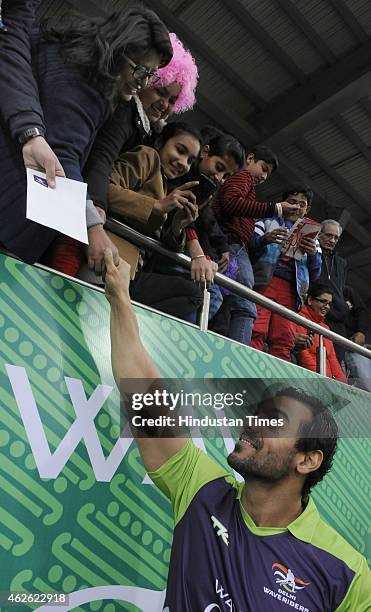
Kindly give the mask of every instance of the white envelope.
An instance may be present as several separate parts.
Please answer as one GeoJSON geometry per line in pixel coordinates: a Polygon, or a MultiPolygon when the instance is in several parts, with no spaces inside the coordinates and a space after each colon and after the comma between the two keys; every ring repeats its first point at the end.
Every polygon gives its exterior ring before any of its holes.
{"type": "Polygon", "coordinates": [[[52,228],[83,243],[88,244],[88,239],[86,217],[86,206],[87,184],[67,178],[56,177],[56,189],[48,188],[45,173],[27,169],[27,218],[42,225],[52,228]]]}

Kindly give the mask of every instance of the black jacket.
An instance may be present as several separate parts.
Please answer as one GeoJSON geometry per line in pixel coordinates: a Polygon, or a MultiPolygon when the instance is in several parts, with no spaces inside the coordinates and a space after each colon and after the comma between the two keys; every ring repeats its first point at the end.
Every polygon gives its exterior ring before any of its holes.
{"type": "Polygon", "coordinates": [[[200,244],[205,254],[210,256],[213,260],[218,261],[222,253],[229,251],[228,239],[220,227],[215,217],[214,211],[211,205],[207,205],[200,210],[199,215],[193,226],[197,232],[200,244]]]}
{"type": "Polygon", "coordinates": [[[3,20],[7,27],[7,32],[0,32],[0,82],[1,86],[0,105],[0,114],[10,132],[12,138],[16,141],[19,134],[29,127],[45,128],[43,111],[40,103],[37,83],[31,68],[31,46],[30,33],[34,20],[34,11],[40,1],[12,0],[3,0],[2,12],[3,20]]]}
{"type": "Polygon", "coordinates": [[[335,253],[328,256],[325,256],[322,252],[322,264],[320,276],[316,282],[327,286],[333,290],[334,296],[333,305],[326,318],[326,324],[327,322],[332,329],[331,324],[344,323],[348,310],[343,293],[346,281],[346,274],[347,264],[345,260],[335,253]]]}
{"type": "MultiPolygon", "coordinates": [[[[345,260],[335,253],[325,256],[322,252],[322,261],[321,274],[316,282],[330,287],[334,293],[333,304],[325,320],[331,330],[345,337],[347,336],[345,322],[348,312],[348,308],[343,293],[345,287],[347,264],[345,260]]],[[[345,351],[344,347],[334,342],[334,347],[340,364],[344,357],[345,351]]]]}
{"type": "Polygon", "coordinates": [[[109,178],[111,174],[114,163],[119,157],[122,152],[129,151],[141,144],[147,144],[148,137],[144,129],[135,104],[133,99],[129,102],[121,102],[116,109],[111,117],[103,125],[98,134],[84,170],[84,176],[87,183],[89,195],[95,204],[107,211],[108,205],[107,197],[108,193],[109,178]]]}
{"type": "MultiPolygon", "coordinates": [[[[27,125],[35,125],[38,116],[40,125],[45,125],[47,141],[59,159],[68,178],[83,181],[81,170],[86,162],[97,132],[107,116],[108,104],[100,93],[76,67],[64,63],[59,56],[59,44],[43,41],[37,31],[30,36],[29,28],[9,19],[10,9],[16,6],[19,12],[22,3],[12,1],[4,5],[9,11],[4,13],[4,19],[11,35],[1,49],[0,58],[0,78],[5,78],[8,97],[2,105],[2,122],[0,126],[0,173],[2,177],[2,190],[0,196],[0,241],[11,251],[26,261],[33,262],[40,258],[57,234],[54,230],[26,220],[26,175],[20,147],[14,140],[14,136],[27,125]],[[12,62],[14,73],[7,80],[8,62],[12,62]],[[32,69],[30,63],[32,52],[32,69]]],[[[0,34],[0,39],[4,42],[3,36],[7,36],[9,32],[0,34]]],[[[25,9],[29,10],[29,3],[23,3],[25,9]]],[[[26,24],[31,24],[31,16],[26,24]]]]}
{"type": "Polygon", "coordinates": [[[345,320],[345,324],[348,338],[350,338],[357,332],[361,332],[366,336],[368,331],[369,323],[369,314],[365,305],[359,294],[350,286],[346,286],[344,289],[344,298],[350,303],[351,307],[348,307],[348,312],[345,320]]]}

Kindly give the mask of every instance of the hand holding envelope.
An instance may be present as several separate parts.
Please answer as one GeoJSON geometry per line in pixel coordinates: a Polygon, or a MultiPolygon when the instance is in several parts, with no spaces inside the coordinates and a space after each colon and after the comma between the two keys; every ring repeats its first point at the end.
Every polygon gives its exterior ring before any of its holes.
{"type": "Polygon", "coordinates": [[[48,187],[45,174],[35,170],[27,169],[27,218],[42,225],[54,229],[83,243],[88,244],[88,239],[86,217],[86,206],[87,184],[67,178],[57,177],[55,190],[48,187]]]}

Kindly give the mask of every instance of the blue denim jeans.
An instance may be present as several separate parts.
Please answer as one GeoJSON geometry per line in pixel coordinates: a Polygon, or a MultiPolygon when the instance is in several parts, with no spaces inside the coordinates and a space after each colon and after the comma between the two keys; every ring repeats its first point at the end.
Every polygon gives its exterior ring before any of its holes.
{"type": "Polygon", "coordinates": [[[366,357],[359,354],[348,351],[345,354],[345,362],[346,368],[349,372],[349,382],[357,387],[365,390],[371,392],[371,360],[366,357]]]}
{"type": "MultiPolygon", "coordinates": [[[[231,293],[228,300],[230,309],[230,324],[228,333],[228,337],[247,345],[250,345],[253,325],[257,315],[256,305],[252,302],[231,293]]],[[[252,267],[249,256],[244,246],[240,244],[234,243],[230,245],[230,258],[235,257],[238,268],[238,274],[235,280],[248,288],[253,288],[254,284],[254,276],[252,267]]]]}

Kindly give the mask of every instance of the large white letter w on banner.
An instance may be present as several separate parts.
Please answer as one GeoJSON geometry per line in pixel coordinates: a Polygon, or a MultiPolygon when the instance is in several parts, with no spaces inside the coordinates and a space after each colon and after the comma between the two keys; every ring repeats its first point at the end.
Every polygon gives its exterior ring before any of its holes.
{"type": "Polygon", "coordinates": [[[84,440],[91,464],[97,481],[110,482],[132,441],[129,437],[118,439],[108,457],[105,459],[94,421],[95,417],[112,391],[114,387],[99,384],[87,400],[81,381],[77,379],[65,377],[65,381],[68,388],[72,404],[76,414],[76,419],[53,454],[51,453],[25,368],[7,364],[6,368],[13,391],[27,434],[33,455],[41,478],[56,479],[80,442],[84,440]]]}

